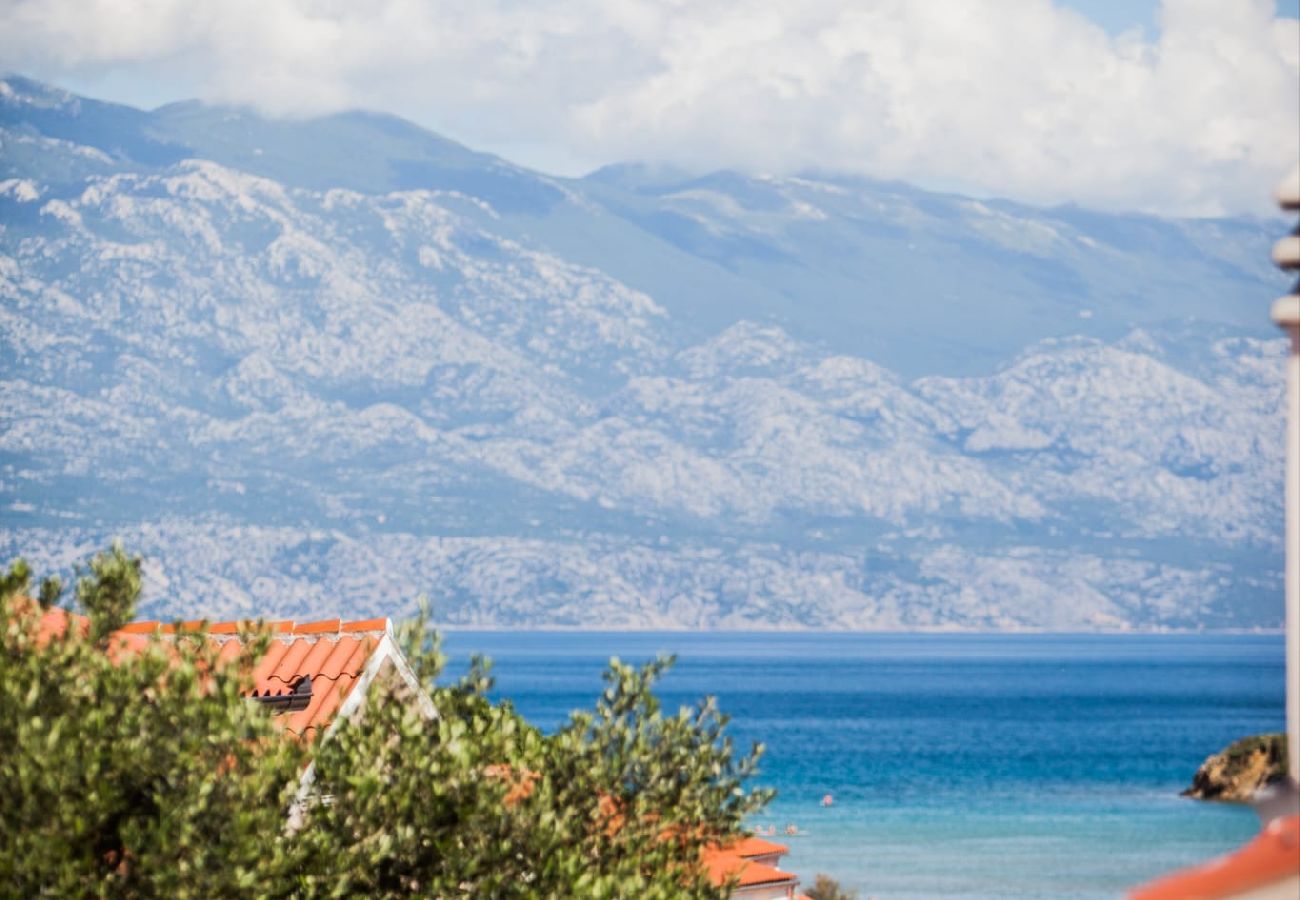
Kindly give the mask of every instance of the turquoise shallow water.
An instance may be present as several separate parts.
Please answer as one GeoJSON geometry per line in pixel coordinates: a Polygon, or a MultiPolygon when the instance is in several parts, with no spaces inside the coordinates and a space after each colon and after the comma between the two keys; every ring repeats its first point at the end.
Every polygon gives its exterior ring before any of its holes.
{"type": "Polygon", "coordinates": [[[660,691],[670,709],[712,693],[730,715],[737,742],[763,741],[768,747],[760,783],[778,789],[778,798],[755,826],[797,824],[786,866],[808,880],[826,871],[867,897],[1107,897],[1161,872],[1229,850],[1251,837],[1258,823],[1247,809],[1190,802],[1177,796],[1204,757],[1242,735],[1283,728],[1284,662],[1282,637],[1253,635],[940,635],[454,632],[443,636],[452,674],[462,670],[469,652],[484,652],[496,662],[497,696],[508,697],[531,722],[552,729],[574,708],[592,706],[608,656],[639,662],[665,650],[680,659],[660,691]],[[836,797],[832,808],[819,806],[826,792],[836,797]]]}

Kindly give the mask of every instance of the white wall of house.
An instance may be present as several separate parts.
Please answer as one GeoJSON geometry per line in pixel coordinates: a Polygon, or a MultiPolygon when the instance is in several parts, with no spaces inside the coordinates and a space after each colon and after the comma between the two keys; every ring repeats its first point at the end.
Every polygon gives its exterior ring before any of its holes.
{"type": "Polygon", "coordinates": [[[733,892],[732,896],[744,900],[793,900],[796,882],[776,885],[757,885],[738,888],[733,892]]]}

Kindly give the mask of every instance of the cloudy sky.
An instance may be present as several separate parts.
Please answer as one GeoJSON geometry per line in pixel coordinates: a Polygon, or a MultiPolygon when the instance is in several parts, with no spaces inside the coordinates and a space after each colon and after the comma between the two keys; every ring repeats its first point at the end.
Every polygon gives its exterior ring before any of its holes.
{"type": "Polygon", "coordinates": [[[1026,201],[1197,215],[1268,211],[1267,191],[1300,156],[1300,2],[1295,0],[644,0],[75,0],[0,0],[0,66],[94,96],[149,107],[186,97],[253,105],[270,114],[300,116],[359,106],[393,112],[474,146],[556,174],[579,174],[613,160],[664,161],[696,169],[732,167],[778,174],[812,168],[841,170],[1026,201]]]}

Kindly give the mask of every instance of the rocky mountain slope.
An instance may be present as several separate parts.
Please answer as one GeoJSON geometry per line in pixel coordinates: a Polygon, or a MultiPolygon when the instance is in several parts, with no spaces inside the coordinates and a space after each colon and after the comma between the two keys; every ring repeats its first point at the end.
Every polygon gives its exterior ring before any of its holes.
{"type": "Polygon", "coordinates": [[[1172,221],[1020,207],[817,173],[783,179],[614,167],[577,180],[554,179],[469,150],[395,119],[361,112],[292,124],[190,103],[147,112],[98,103],[12,76],[0,86],[0,554],[64,569],[116,534],[149,556],[151,616],[400,612],[426,592],[443,620],[455,624],[675,627],[1032,628],[1274,627],[1280,623],[1281,342],[1267,328],[1265,305],[1282,287],[1267,263],[1275,222],[1172,221]]]}

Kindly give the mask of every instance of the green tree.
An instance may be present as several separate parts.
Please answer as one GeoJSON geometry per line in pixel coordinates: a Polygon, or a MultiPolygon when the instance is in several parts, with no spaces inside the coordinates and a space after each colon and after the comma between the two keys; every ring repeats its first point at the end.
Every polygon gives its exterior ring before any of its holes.
{"type": "Polygon", "coordinates": [[[139,562],[116,547],[94,558],[75,589],[89,616],[89,629],[73,626],[40,642],[36,625],[43,610],[26,599],[27,567],[19,561],[8,570],[0,602],[0,821],[0,894],[7,896],[229,896],[290,883],[287,874],[297,867],[277,838],[300,770],[302,751],[275,735],[265,714],[240,698],[240,676],[267,644],[253,638],[244,657],[231,666],[217,666],[215,651],[200,635],[175,641],[151,640],[129,649],[108,636],[129,617],[139,590],[139,562]]]}
{"type": "MultiPolygon", "coordinates": [[[[745,793],[742,782],[753,772],[759,750],[739,760],[722,734],[726,721],[711,702],[664,717],[651,688],[671,663],[663,658],[639,670],[613,660],[594,712],[575,714],[567,726],[548,737],[526,723],[507,704],[493,705],[484,696],[491,682],[481,662],[458,684],[445,689],[426,683],[440,715],[426,720],[414,705],[388,702],[375,687],[365,714],[316,750],[317,788],[329,801],[312,806],[302,836],[314,853],[309,882],[312,893],[394,897],[418,892],[439,896],[544,897],[710,897],[724,894],[705,880],[698,864],[704,844],[737,832],[742,817],[768,801],[765,792],[745,793]]],[[[418,622],[407,631],[407,655],[429,678],[438,670],[436,646],[418,622]]]]}
{"type": "MultiPolygon", "coordinates": [[[[446,687],[436,684],[444,659],[423,617],[402,629],[407,658],[439,713],[430,719],[389,684],[372,685],[361,716],[340,724],[330,738],[306,745],[278,733],[264,708],[241,697],[245,679],[270,639],[264,632],[243,635],[244,653],[230,666],[218,666],[215,650],[201,632],[126,647],[114,632],[130,618],[140,590],[140,561],[115,547],[91,560],[74,591],[90,622],[42,642],[36,633],[43,606],[25,599],[32,576],[21,561],[0,578],[0,821],[0,895],[163,896],[713,897],[727,894],[705,881],[698,862],[704,845],[738,832],[742,818],[768,801],[768,794],[743,789],[761,750],[737,757],[713,701],[665,715],[652,691],[671,659],[636,668],[613,660],[596,706],[550,736],[529,725],[508,705],[489,702],[490,666],[477,659],[468,677],[446,687]]],[[[59,597],[56,582],[41,597],[47,606],[59,597]]]]}

